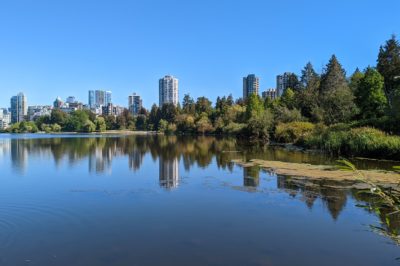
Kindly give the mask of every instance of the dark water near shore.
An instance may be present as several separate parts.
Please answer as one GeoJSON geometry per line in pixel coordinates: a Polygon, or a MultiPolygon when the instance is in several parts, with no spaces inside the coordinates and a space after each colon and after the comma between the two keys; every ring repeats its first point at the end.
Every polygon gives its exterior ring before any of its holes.
{"type": "MultiPolygon", "coordinates": [[[[160,136],[122,136],[56,135],[4,135],[0,136],[0,265],[10,266],[27,265],[108,265],[399,265],[400,250],[393,236],[400,228],[400,217],[396,215],[388,222],[383,216],[355,206],[369,201],[343,183],[318,182],[301,182],[254,168],[243,168],[232,163],[232,159],[261,159],[320,164],[335,163],[335,159],[319,154],[250,145],[234,139],[164,137],[160,136]]],[[[389,169],[395,162],[356,161],[359,168],[378,168],[389,169]]]]}

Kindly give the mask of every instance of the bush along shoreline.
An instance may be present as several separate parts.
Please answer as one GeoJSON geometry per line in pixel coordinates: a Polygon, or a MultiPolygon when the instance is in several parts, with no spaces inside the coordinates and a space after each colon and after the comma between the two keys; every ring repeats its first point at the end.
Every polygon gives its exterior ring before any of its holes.
{"type": "Polygon", "coordinates": [[[245,99],[234,99],[231,95],[217,98],[214,105],[206,96],[193,99],[188,93],[184,97],[182,103],[177,105],[165,104],[160,107],[154,104],[150,110],[142,109],[134,117],[127,109],[117,116],[98,116],[87,110],[80,110],[67,114],[57,109],[52,110],[51,116],[39,117],[35,122],[23,122],[12,125],[7,131],[12,133],[41,132],[102,132],[109,130],[149,131],[170,134],[201,135],[231,135],[265,143],[275,141],[279,143],[292,143],[304,148],[319,149],[331,154],[351,156],[360,156],[379,159],[389,159],[400,160],[400,43],[394,35],[379,48],[376,66],[369,66],[361,71],[357,68],[349,77],[336,56],[332,55],[328,63],[321,73],[317,73],[310,62],[302,69],[300,75],[292,74],[288,77],[288,86],[281,97],[274,99],[262,98],[253,93],[245,99]]]}
{"type": "Polygon", "coordinates": [[[370,127],[352,127],[347,124],[340,124],[329,126],[329,127],[319,124],[303,123],[293,122],[291,123],[279,124],[276,128],[274,135],[276,141],[280,143],[289,144],[293,144],[300,147],[308,149],[317,149],[336,156],[353,156],[380,159],[400,160],[400,136],[394,135],[390,135],[380,130],[370,127]]]}

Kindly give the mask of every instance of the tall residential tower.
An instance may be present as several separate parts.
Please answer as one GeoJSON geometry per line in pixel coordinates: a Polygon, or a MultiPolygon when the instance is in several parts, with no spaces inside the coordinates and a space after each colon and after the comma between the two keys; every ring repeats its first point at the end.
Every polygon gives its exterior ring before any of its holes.
{"type": "Polygon", "coordinates": [[[22,93],[20,93],[17,95],[12,97],[11,100],[11,121],[12,123],[16,123],[24,121],[27,114],[27,100],[26,96],[22,93]]]}
{"type": "Polygon", "coordinates": [[[178,79],[172,76],[168,75],[159,80],[159,105],[160,107],[165,104],[167,103],[171,103],[177,106],[179,101],[178,98],[178,79]]]}
{"type": "Polygon", "coordinates": [[[88,99],[90,108],[92,108],[106,106],[111,103],[112,103],[112,93],[111,91],[95,90],[90,90],[89,92],[88,99]]]}
{"type": "Polygon", "coordinates": [[[243,78],[243,98],[244,100],[248,98],[251,94],[255,94],[258,95],[259,93],[259,78],[254,75],[255,74],[251,74],[246,77],[243,78]]]}
{"type": "Polygon", "coordinates": [[[278,75],[277,78],[276,83],[276,91],[277,97],[281,97],[286,89],[290,87],[290,78],[292,75],[292,73],[290,72],[286,72],[282,75],[278,75]]]}
{"type": "Polygon", "coordinates": [[[135,116],[139,114],[139,112],[142,108],[142,100],[140,96],[135,93],[134,93],[128,97],[128,107],[131,114],[135,116]]]}

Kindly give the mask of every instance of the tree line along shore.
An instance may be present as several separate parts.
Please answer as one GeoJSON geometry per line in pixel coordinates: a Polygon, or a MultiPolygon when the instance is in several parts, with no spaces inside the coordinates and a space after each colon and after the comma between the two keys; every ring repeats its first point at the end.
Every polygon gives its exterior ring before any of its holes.
{"type": "Polygon", "coordinates": [[[278,99],[263,99],[254,94],[245,99],[235,99],[231,96],[218,97],[214,105],[207,97],[200,97],[195,100],[188,94],[184,96],[182,105],[165,104],[160,107],[153,105],[150,110],[142,109],[136,117],[126,110],[120,116],[97,116],[88,110],[80,110],[67,114],[54,108],[50,116],[43,116],[32,122],[21,122],[12,125],[7,131],[11,133],[42,132],[104,132],[110,130],[151,131],[169,134],[194,134],[233,135],[267,143],[272,141],[282,143],[293,143],[301,147],[322,150],[335,155],[360,156],[382,159],[400,160],[400,43],[393,35],[379,49],[376,66],[369,66],[363,70],[356,69],[350,77],[346,77],[346,72],[334,54],[322,72],[317,74],[311,63],[307,63],[299,76],[292,74],[289,81],[290,86],[278,99]]]}

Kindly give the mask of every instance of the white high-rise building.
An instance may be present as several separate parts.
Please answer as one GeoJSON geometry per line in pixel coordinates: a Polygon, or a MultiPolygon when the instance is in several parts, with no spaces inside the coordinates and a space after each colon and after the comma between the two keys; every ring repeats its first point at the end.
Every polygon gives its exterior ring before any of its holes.
{"type": "Polygon", "coordinates": [[[21,122],[25,120],[25,116],[27,115],[27,100],[26,96],[22,93],[20,93],[17,95],[12,97],[11,100],[11,122],[14,123],[21,122]]]}
{"type": "Polygon", "coordinates": [[[160,107],[165,104],[167,103],[171,103],[177,106],[179,101],[178,94],[178,79],[172,76],[168,75],[159,80],[159,105],[160,107]]]}
{"type": "Polygon", "coordinates": [[[8,111],[7,109],[1,109],[0,107],[0,130],[3,130],[8,128],[11,122],[11,115],[8,111]]]}

